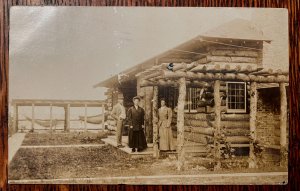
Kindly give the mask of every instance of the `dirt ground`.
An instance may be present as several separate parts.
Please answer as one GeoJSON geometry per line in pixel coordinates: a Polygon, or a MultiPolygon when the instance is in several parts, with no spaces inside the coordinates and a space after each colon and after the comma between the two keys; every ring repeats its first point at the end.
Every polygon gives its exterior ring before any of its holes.
{"type": "Polygon", "coordinates": [[[92,132],[82,132],[54,133],[35,133],[27,133],[23,142],[22,145],[26,146],[29,145],[62,145],[83,144],[103,144],[102,138],[106,138],[109,133],[100,131],[96,133],[92,132]]]}
{"type": "MultiPolygon", "coordinates": [[[[178,171],[176,167],[177,163],[176,155],[170,155],[162,154],[159,159],[155,159],[151,156],[147,156],[142,158],[131,158],[128,154],[121,151],[110,145],[96,147],[52,148],[20,148],[9,165],[9,180],[51,179],[76,178],[89,178],[139,176],[183,175],[215,174],[222,173],[246,173],[253,172],[257,173],[262,172],[283,172],[287,170],[272,166],[258,169],[248,169],[247,157],[236,157],[234,165],[230,164],[231,168],[226,168],[225,164],[232,163],[228,160],[222,161],[223,166],[222,170],[217,171],[213,171],[214,164],[209,159],[190,156],[186,156],[186,161],[184,171],[178,171]]],[[[48,134],[31,133],[26,135],[23,145],[57,145],[102,143],[101,138],[107,137],[107,133],[101,133],[75,132],[73,133],[65,133],[52,135],[48,134]]],[[[185,180],[191,183],[198,183],[195,181],[200,181],[200,184],[219,183],[216,179],[206,177],[205,181],[201,179],[191,179],[185,180]]],[[[270,178],[262,179],[257,178],[248,179],[255,183],[259,180],[263,183],[268,183],[274,179],[270,178]]],[[[160,181],[163,184],[168,183],[168,180],[152,180],[152,182],[160,181]]],[[[227,178],[228,184],[233,183],[234,179],[227,178]]],[[[241,182],[247,182],[246,179],[239,178],[241,182]]],[[[135,180],[135,182],[128,183],[137,183],[142,180],[135,180]]],[[[143,182],[151,181],[143,179],[143,182]]],[[[124,179],[124,181],[129,181],[129,179],[124,179]]],[[[81,184],[86,182],[77,182],[81,184]]],[[[178,179],[179,182],[183,180],[178,179]]],[[[115,183],[113,181],[108,183],[115,183]]]]}
{"type": "MultiPolygon", "coordinates": [[[[20,149],[9,166],[9,179],[13,180],[28,179],[39,179],[70,178],[120,176],[136,176],[180,174],[219,173],[211,170],[212,165],[204,160],[201,163],[199,158],[192,159],[188,160],[184,171],[179,172],[176,168],[176,163],[177,161],[175,156],[170,156],[159,159],[153,159],[152,157],[140,158],[130,158],[127,154],[122,152],[111,146],[106,145],[101,147],[79,148],[52,148],[42,149],[38,148],[32,149],[20,149]]],[[[229,170],[224,169],[220,172],[224,173],[241,172],[271,172],[275,170],[275,168],[250,170],[243,168],[227,169],[229,170]]]]}

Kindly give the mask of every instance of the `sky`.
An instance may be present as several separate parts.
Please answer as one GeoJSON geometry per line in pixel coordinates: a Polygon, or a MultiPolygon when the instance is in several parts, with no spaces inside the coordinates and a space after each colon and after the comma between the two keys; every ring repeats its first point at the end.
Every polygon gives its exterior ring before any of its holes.
{"type": "MultiPolygon", "coordinates": [[[[105,79],[171,48],[213,28],[237,18],[254,21],[263,30],[264,34],[270,38],[274,37],[277,48],[272,52],[282,52],[282,45],[287,50],[287,13],[285,9],[276,9],[232,8],[162,8],[88,7],[12,7],[10,14],[9,85],[9,100],[14,99],[104,99],[104,88],[92,88],[96,84],[105,79]]],[[[271,59],[276,60],[282,64],[288,62],[287,54],[275,59],[271,55],[271,59]]]]}

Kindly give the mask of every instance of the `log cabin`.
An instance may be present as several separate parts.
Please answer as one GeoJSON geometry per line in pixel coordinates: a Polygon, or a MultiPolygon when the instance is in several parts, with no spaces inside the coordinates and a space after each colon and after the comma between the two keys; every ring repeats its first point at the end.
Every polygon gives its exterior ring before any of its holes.
{"type": "MultiPolygon", "coordinates": [[[[145,125],[147,141],[153,143],[153,155],[158,158],[158,121],[157,112],[160,99],[164,98],[167,104],[173,111],[172,129],[174,138],[177,139],[177,149],[179,164],[183,164],[185,154],[192,150],[188,147],[192,145],[194,152],[203,152],[203,148],[207,152],[213,152],[218,167],[220,164],[222,149],[227,143],[239,154],[249,156],[249,168],[257,167],[256,150],[258,146],[265,148],[266,160],[274,161],[278,164],[285,165],[287,160],[288,120],[288,86],[289,82],[288,65],[275,69],[272,64],[265,59],[268,47],[273,42],[264,36],[261,30],[248,21],[237,19],[216,28],[187,41],[163,53],[145,61],[95,85],[94,87],[106,87],[107,105],[107,110],[111,110],[117,100],[118,94],[123,94],[125,107],[130,107],[134,96],[138,95],[142,98],[141,105],[145,110],[145,125]]],[[[107,123],[111,126],[115,125],[112,119],[108,117],[107,123]]]]}

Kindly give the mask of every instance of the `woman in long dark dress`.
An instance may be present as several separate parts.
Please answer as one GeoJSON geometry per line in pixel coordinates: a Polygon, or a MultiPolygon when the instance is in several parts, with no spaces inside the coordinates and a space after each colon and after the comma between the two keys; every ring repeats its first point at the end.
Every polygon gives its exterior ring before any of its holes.
{"type": "Polygon", "coordinates": [[[128,111],[128,122],[130,129],[129,127],[128,140],[128,145],[131,149],[132,147],[132,152],[135,152],[137,148],[138,153],[146,148],[147,148],[147,144],[144,132],[144,113],[145,115],[144,109],[139,106],[140,98],[138,97],[134,97],[133,100],[134,106],[130,107],[128,111]]]}

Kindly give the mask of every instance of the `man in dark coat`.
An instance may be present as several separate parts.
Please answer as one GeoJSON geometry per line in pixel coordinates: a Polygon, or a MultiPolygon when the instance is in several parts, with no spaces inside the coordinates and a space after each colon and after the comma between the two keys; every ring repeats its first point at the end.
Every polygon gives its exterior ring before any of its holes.
{"type": "Polygon", "coordinates": [[[138,153],[146,148],[147,148],[146,137],[145,139],[144,128],[144,113],[145,115],[144,109],[139,106],[140,99],[139,97],[135,97],[133,98],[134,106],[130,107],[128,111],[128,124],[130,128],[129,127],[128,140],[128,145],[131,149],[132,147],[132,152],[135,152],[137,148],[138,153]]]}

